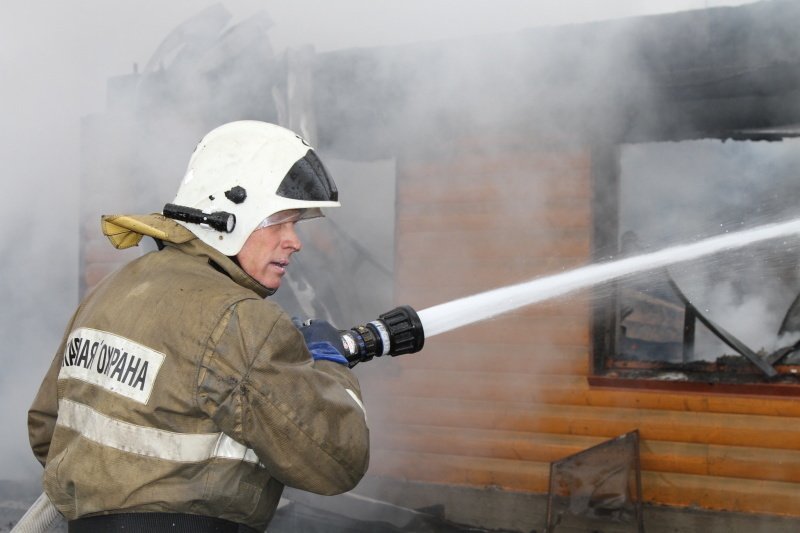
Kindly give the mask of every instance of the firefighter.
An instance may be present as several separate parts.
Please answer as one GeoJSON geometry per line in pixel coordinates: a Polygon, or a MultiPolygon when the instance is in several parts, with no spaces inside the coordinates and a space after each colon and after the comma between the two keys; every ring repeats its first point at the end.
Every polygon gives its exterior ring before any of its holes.
{"type": "Polygon", "coordinates": [[[359,384],[349,369],[338,330],[324,320],[300,327],[267,297],[277,290],[293,256],[302,248],[294,227],[298,221],[323,215],[321,208],[340,206],[335,185],[309,143],[287,129],[257,121],[239,121],[220,126],[206,135],[195,150],[174,201],[160,215],[103,216],[103,231],[117,248],[136,245],[143,236],[154,237],[159,249],[139,257],[102,281],[78,306],[28,414],[29,434],[34,455],[44,466],[43,483],[46,495],[69,522],[69,532],[120,531],[222,532],[263,531],[274,513],[285,485],[325,495],[347,492],[364,476],[368,464],[369,438],[359,384]]]}

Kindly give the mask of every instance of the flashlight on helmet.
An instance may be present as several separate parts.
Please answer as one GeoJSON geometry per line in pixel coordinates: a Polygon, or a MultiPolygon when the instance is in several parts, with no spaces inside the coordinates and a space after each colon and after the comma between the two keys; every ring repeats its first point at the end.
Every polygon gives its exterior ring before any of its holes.
{"type": "Polygon", "coordinates": [[[400,306],[379,316],[379,318],[366,324],[353,327],[349,330],[341,331],[341,339],[346,351],[345,355],[351,368],[360,362],[366,362],[375,357],[386,355],[396,356],[420,351],[424,344],[424,330],[418,315],[411,306],[400,306]]]}
{"type": "Polygon", "coordinates": [[[199,209],[168,203],[164,207],[163,212],[164,216],[177,220],[189,223],[200,224],[205,224],[218,231],[228,233],[232,232],[236,223],[236,218],[234,214],[222,211],[210,213],[206,213],[199,209]]]}

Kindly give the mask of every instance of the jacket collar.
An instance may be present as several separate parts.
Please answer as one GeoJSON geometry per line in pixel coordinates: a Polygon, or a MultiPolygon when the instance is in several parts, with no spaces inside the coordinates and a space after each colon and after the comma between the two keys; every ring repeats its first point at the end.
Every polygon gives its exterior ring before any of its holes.
{"type": "Polygon", "coordinates": [[[225,274],[239,285],[252,290],[263,298],[272,295],[277,290],[265,287],[244,271],[233,258],[227,256],[201,241],[194,233],[176,222],[160,214],[149,215],[105,215],[101,217],[101,229],[115,248],[122,249],[138,245],[144,236],[152,237],[161,245],[174,247],[192,256],[206,258],[210,266],[225,274]]]}
{"type": "Polygon", "coordinates": [[[270,296],[276,292],[276,289],[268,288],[257,281],[251,276],[244,271],[234,259],[221,253],[195,237],[191,240],[181,243],[164,242],[165,246],[169,246],[177,248],[183,252],[196,257],[206,257],[208,261],[209,266],[228,276],[233,281],[239,285],[254,291],[262,298],[270,296]]]}

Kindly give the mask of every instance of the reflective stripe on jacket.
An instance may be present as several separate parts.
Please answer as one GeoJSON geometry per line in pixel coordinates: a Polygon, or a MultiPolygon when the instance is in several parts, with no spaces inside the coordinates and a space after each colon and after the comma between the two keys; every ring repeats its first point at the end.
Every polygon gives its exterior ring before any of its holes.
{"type": "Polygon", "coordinates": [[[161,250],[138,258],[104,280],[79,306],[29,412],[29,435],[34,454],[45,465],[44,484],[48,496],[67,519],[108,512],[142,511],[183,512],[224,518],[263,530],[274,512],[284,485],[323,494],[335,494],[352,489],[367,471],[369,439],[356,376],[342,364],[312,360],[296,327],[278,306],[262,298],[267,292],[228,258],[185,234],[161,250]]]}

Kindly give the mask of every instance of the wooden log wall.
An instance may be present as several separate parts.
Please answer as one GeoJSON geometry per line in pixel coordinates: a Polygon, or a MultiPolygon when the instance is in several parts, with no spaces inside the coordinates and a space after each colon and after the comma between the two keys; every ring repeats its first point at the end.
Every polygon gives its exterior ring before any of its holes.
{"type": "MultiPolygon", "coordinates": [[[[640,432],[643,497],[650,503],[769,514],[800,516],[800,401],[789,398],[590,387],[590,305],[588,290],[427,339],[423,353],[369,363],[368,378],[362,379],[373,439],[370,474],[420,482],[488,487],[535,493],[547,493],[550,463],[637,428],[640,432]]],[[[398,161],[396,253],[396,300],[420,310],[463,296],[584,265],[589,262],[591,227],[591,162],[588,150],[536,153],[517,148],[489,154],[470,149],[446,160],[398,161]]]]}

